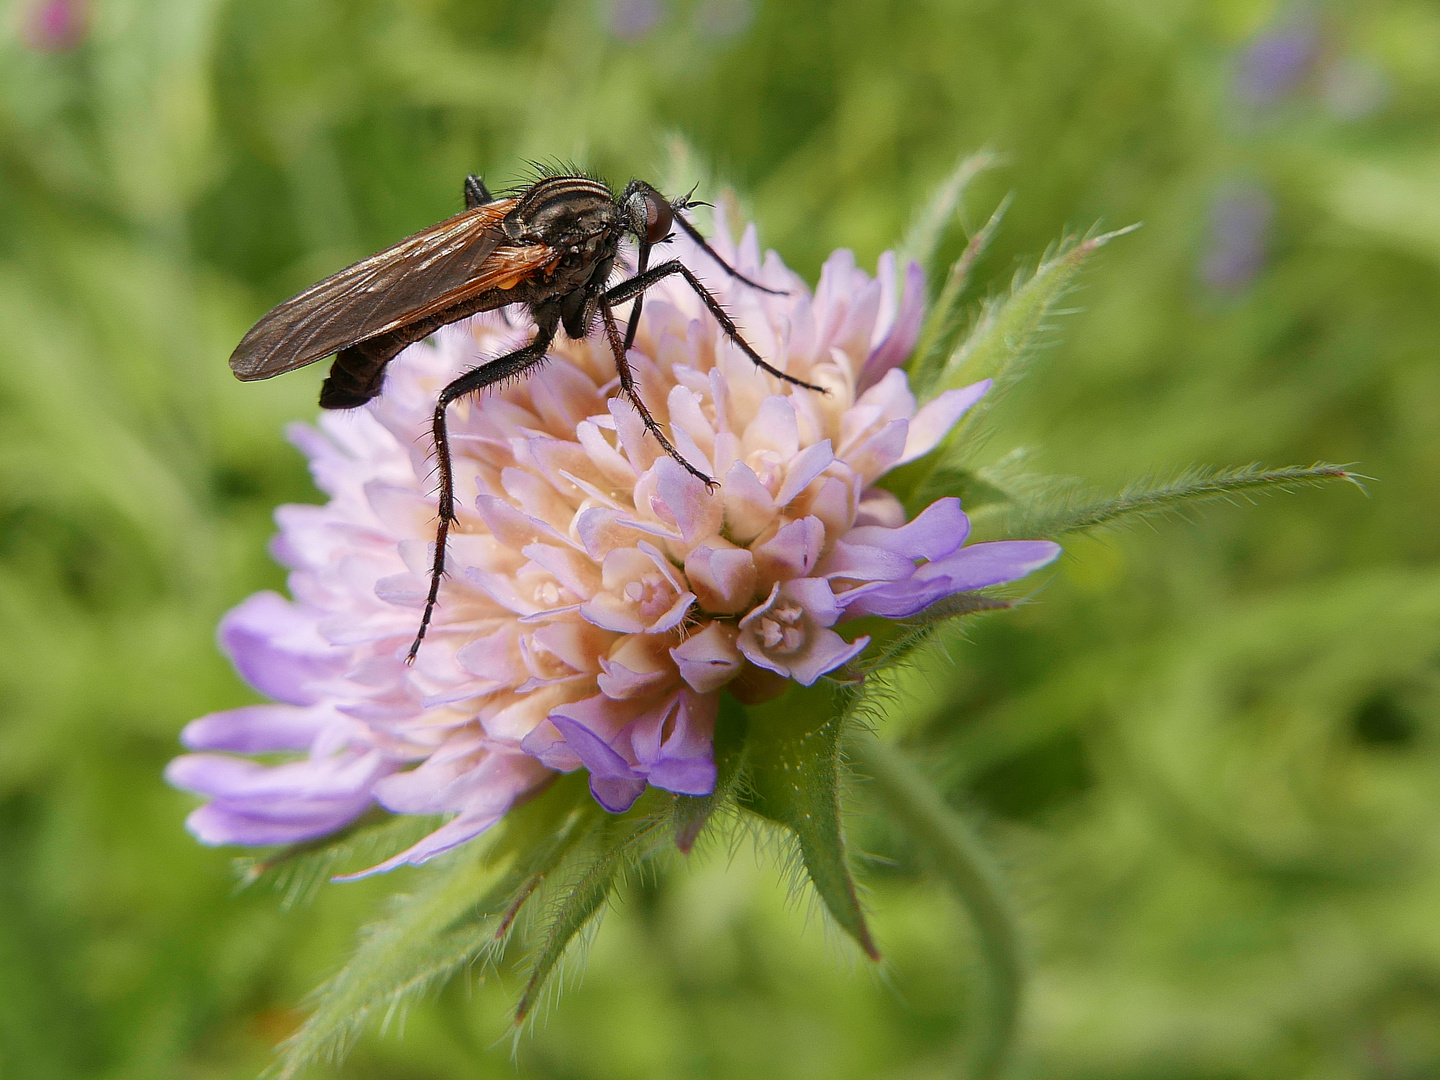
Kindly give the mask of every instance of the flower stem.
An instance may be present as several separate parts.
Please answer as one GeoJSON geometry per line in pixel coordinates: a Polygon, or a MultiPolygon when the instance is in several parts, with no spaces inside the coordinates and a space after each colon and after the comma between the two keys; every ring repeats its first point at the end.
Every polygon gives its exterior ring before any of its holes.
{"type": "Polygon", "coordinates": [[[936,870],[964,906],[976,930],[986,976],[979,1012],[981,1019],[971,1053],[968,1075],[976,1080],[984,1080],[1001,1075],[1009,1059],[1018,1021],[1024,976],[1017,924],[1000,873],[969,826],[955,814],[901,752],[879,740],[869,736],[856,739],[846,748],[860,769],[872,779],[871,789],[929,855],[936,870]]]}

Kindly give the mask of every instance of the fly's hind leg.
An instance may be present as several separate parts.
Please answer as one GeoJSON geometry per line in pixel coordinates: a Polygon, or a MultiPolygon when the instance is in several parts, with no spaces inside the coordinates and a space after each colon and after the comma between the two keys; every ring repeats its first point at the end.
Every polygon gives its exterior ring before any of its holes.
{"type": "Polygon", "coordinates": [[[453,465],[448,439],[446,416],[448,405],[459,398],[520,376],[543,360],[556,332],[555,325],[542,326],[529,344],[461,375],[445,387],[438,396],[433,417],[432,430],[439,480],[438,519],[430,585],[419,629],[407,655],[407,663],[413,663],[430,624],[437,604],[440,584],[445,572],[447,539],[452,524],[456,521],[453,465]]]}

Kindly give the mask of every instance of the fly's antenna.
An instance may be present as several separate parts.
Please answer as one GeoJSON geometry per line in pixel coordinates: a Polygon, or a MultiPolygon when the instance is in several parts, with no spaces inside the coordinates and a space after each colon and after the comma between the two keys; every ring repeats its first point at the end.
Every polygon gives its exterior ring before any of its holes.
{"type": "MultiPolygon", "coordinates": [[[[762,285],[739,272],[728,264],[710,245],[701,233],[678,211],[674,217],[675,221],[691,240],[704,250],[730,276],[762,292],[772,295],[788,295],[788,291],[773,289],[762,285]]],[[[704,203],[690,203],[687,196],[685,206],[708,205],[704,203]]]]}
{"type": "Polygon", "coordinates": [[[698,189],[698,183],[686,194],[671,201],[672,210],[677,214],[684,210],[699,206],[710,207],[714,204],[705,201],[692,198],[698,189]]]}

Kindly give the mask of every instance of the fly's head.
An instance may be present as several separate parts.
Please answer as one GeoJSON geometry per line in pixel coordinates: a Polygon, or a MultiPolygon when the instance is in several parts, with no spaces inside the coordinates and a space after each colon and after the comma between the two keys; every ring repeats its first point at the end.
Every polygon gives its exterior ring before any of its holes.
{"type": "Polygon", "coordinates": [[[664,242],[669,236],[677,207],[673,206],[655,188],[635,180],[627,188],[620,198],[619,203],[626,230],[643,243],[651,246],[664,242]]]}

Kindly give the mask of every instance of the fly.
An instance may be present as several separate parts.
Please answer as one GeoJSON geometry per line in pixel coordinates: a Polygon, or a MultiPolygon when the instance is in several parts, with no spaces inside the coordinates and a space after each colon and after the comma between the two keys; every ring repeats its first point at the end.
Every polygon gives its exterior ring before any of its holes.
{"type": "Polygon", "coordinates": [[[349,409],[363,405],[381,392],[386,366],[398,353],[441,327],[477,313],[519,304],[527,306],[537,329],[531,342],[459,376],[440,392],[434,409],[432,432],[439,482],[436,543],[425,610],[406,660],[412,663],[431,623],[445,569],[447,535],[457,518],[446,414],[451,401],[528,374],[539,365],[561,328],[571,340],[587,337],[599,322],[614,355],[621,391],[665,452],[710,487],[716,483],[678,453],[640,398],[626,355],[636,336],[645,291],[667,277],[680,275],[699,297],[727,335],[759,368],[790,384],[825,392],[773,367],[748,344],[716,298],[677,258],[648,267],[651,248],[672,238],[671,226],[678,226],[731,277],[761,291],[774,293],[728,266],[682,213],[694,204],[686,197],[670,200],[644,181],[632,180],[618,196],[600,181],[580,175],[546,175],[512,197],[495,198],[477,176],[466,177],[465,210],[325,279],[272,309],[243,337],[229,361],[241,381],[265,379],[336,355],[319,397],[322,409],[349,409]],[[610,284],[620,244],[629,235],[637,240],[637,273],[614,285],[610,284]],[[612,308],[634,301],[622,336],[612,308]]]}

